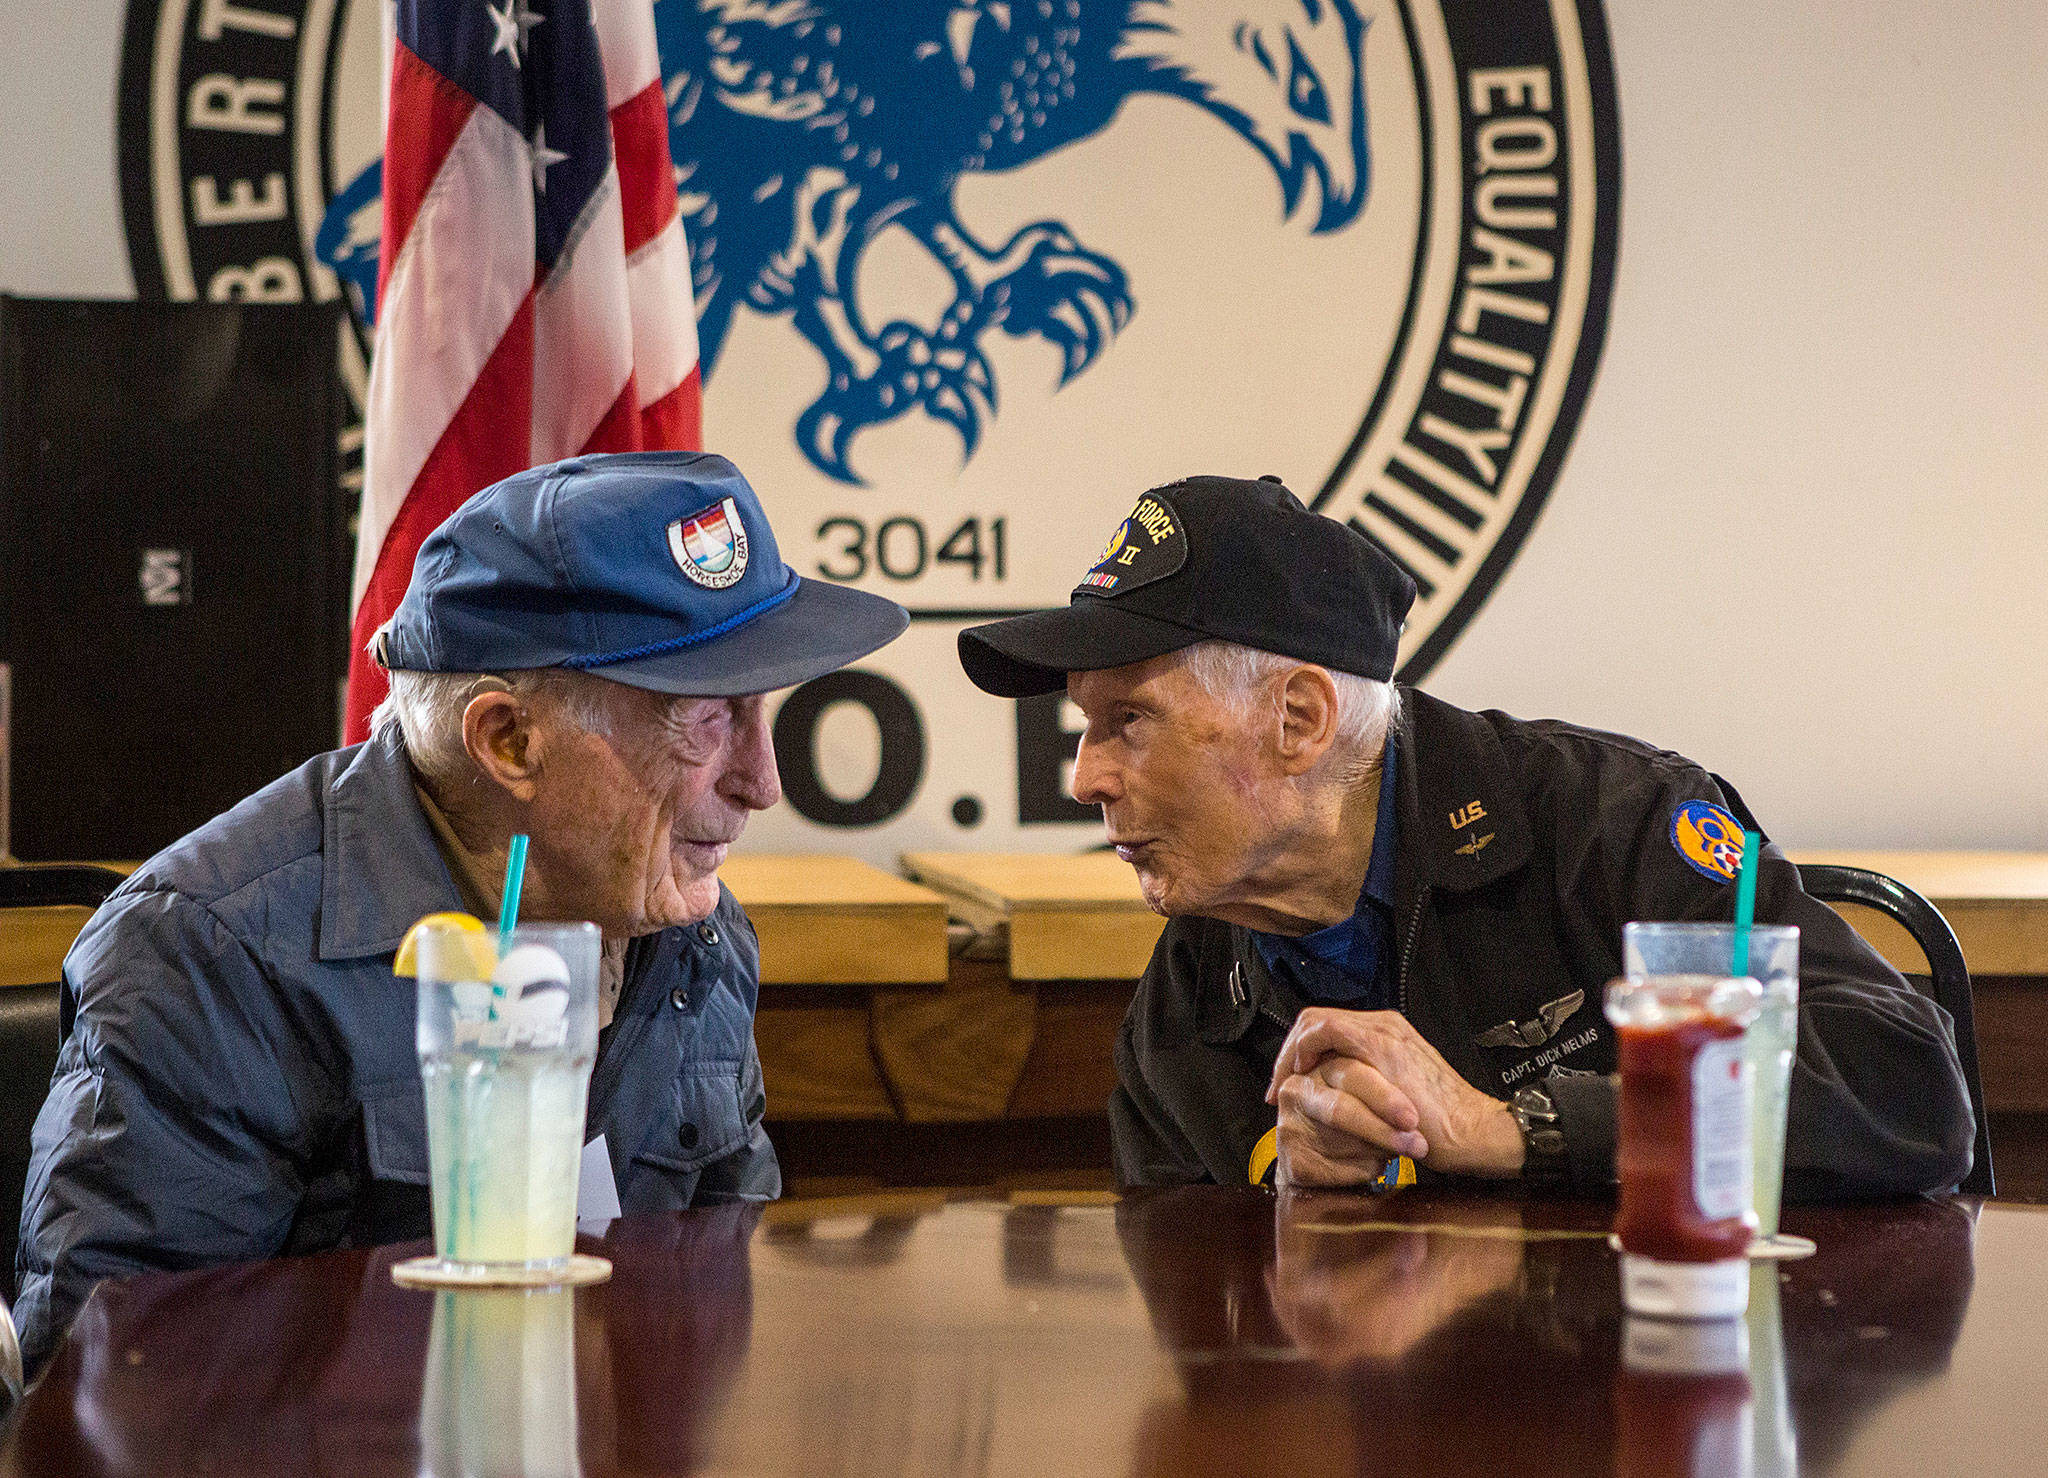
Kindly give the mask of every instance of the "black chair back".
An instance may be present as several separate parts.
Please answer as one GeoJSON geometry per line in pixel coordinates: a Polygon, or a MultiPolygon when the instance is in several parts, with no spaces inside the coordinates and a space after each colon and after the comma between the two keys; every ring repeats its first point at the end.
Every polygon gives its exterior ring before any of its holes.
{"type": "MultiPolygon", "coordinates": [[[[28,1168],[32,1126],[47,1093],[60,1042],[71,1026],[58,981],[0,987],[0,1296],[12,1296],[22,1197],[28,1168]]],[[[97,908],[124,879],[118,870],[85,865],[0,866],[0,910],[39,907],[97,908]]]]}
{"type": "Polygon", "coordinates": [[[1936,907],[1917,891],[1881,873],[1861,868],[1826,865],[1800,865],[1803,889],[1812,897],[1830,903],[1851,903],[1882,912],[1906,929],[1928,961],[1933,998],[1950,1016],[1976,1126],[1973,1168],[1958,1188],[1964,1193],[1987,1196],[1996,1194],[1989,1130],[1980,1079],[1971,983],[1964,957],[1951,927],[1936,907]]]}

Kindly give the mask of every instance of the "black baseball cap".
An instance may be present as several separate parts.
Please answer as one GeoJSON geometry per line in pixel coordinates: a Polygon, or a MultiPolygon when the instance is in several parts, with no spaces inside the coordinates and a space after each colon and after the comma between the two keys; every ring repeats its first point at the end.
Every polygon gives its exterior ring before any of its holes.
{"type": "Polygon", "coordinates": [[[961,664],[977,687],[1001,697],[1023,697],[1062,689],[1070,672],[1112,668],[1161,656],[1208,639],[1221,639],[1384,682],[1393,676],[1402,624],[1417,592],[1412,578],[1372,540],[1348,526],[1310,511],[1275,478],[1248,480],[1203,475],[1148,491],[1112,536],[1101,558],[1073,590],[1069,606],[969,628],[957,638],[961,664]]]}

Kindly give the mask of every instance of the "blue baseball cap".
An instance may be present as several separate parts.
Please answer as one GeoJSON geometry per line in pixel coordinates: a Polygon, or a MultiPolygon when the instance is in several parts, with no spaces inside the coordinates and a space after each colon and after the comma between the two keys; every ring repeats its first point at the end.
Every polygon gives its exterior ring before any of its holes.
{"type": "Polygon", "coordinates": [[[584,670],[633,687],[676,695],[731,696],[786,688],[835,670],[893,641],[907,626],[907,611],[892,601],[856,589],[801,577],[785,565],[755,493],[731,461],[705,452],[653,451],[580,457],[518,473],[472,496],[424,541],[408,588],[382,639],[380,658],[389,670],[472,673],[555,667],[584,670]]]}

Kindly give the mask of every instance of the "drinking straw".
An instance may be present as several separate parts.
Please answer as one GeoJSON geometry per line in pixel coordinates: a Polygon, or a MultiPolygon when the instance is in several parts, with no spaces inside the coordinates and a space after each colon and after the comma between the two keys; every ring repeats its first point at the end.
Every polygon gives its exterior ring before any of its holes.
{"type": "MultiPolygon", "coordinates": [[[[499,948],[501,955],[509,949],[512,935],[517,923],[529,842],[528,834],[519,833],[511,837],[498,926],[499,948]]],[[[496,1019],[506,994],[503,983],[493,978],[490,1016],[496,1019]]]]}
{"type": "Polygon", "coordinates": [[[1731,974],[1739,978],[1750,974],[1751,935],[1755,903],[1757,860],[1760,850],[1759,833],[1745,830],[1743,834],[1743,849],[1739,866],[1738,887],[1735,911],[1731,974]]]}

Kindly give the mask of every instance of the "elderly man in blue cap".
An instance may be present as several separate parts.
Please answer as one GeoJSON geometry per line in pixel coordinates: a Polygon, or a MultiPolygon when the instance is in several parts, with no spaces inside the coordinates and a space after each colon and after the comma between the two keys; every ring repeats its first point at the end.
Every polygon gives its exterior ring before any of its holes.
{"type": "Polygon", "coordinates": [[[599,1050],[590,1085],[586,1136],[605,1139],[621,1207],[632,1213],[779,1194],[752,1025],[759,971],[754,931],[715,873],[749,817],[781,796],[762,695],[835,670],[894,639],[908,620],[894,603],[789,571],[753,492],[731,463],[710,454],[659,452],[582,458],[522,473],[476,495],[423,544],[405,600],[377,643],[392,684],[368,743],[319,756],[151,859],[95,914],[64,963],[65,1007],[76,1015],[37,1123],[22,1225],[19,1319],[31,1369],[46,1356],[98,1280],[429,1234],[428,1155],[410,983],[393,977],[393,952],[416,919],[440,910],[493,914],[511,835],[531,836],[522,911],[530,919],[591,919],[604,933],[599,1050]]]}

